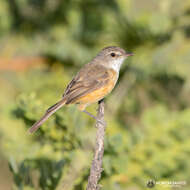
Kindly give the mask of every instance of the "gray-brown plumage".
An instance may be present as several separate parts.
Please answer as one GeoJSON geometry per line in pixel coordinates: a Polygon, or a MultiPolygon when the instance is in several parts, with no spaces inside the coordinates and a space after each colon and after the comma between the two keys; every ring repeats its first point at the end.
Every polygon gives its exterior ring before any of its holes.
{"type": "Polygon", "coordinates": [[[91,62],[85,65],[81,69],[68,85],[65,91],[61,100],[49,108],[41,119],[34,124],[29,130],[31,133],[35,131],[39,128],[41,124],[45,122],[50,116],[64,105],[71,104],[79,104],[79,109],[83,111],[90,103],[96,102],[105,97],[114,87],[117,81],[119,74],[119,70],[121,65],[126,57],[133,54],[128,54],[122,49],[118,47],[107,47],[102,50],[91,62]]]}
{"type": "Polygon", "coordinates": [[[64,95],[63,93],[63,98],[67,99],[66,100],[66,104],[77,102],[78,99],[83,96],[91,92],[100,88],[108,83],[110,79],[109,77],[109,73],[107,69],[107,68],[102,65],[94,63],[95,64],[92,63],[85,65],[78,73],[70,83],[66,89],[64,95]]]}

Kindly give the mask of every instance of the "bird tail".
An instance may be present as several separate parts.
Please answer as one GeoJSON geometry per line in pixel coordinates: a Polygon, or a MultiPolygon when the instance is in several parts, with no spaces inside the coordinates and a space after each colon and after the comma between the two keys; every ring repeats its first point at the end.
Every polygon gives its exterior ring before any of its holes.
{"type": "Polygon", "coordinates": [[[65,105],[65,101],[66,103],[65,99],[63,99],[61,100],[49,108],[48,108],[46,112],[40,120],[35,123],[34,124],[31,128],[29,128],[28,132],[31,133],[35,132],[49,117],[64,105],[65,105]]]}

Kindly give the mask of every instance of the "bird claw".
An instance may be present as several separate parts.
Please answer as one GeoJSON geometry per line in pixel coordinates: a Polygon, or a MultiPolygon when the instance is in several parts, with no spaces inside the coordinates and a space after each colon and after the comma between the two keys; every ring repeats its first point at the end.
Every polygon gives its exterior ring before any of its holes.
{"type": "MultiPolygon", "coordinates": [[[[100,123],[101,125],[106,126],[106,123],[103,119],[103,121],[98,119],[98,118],[93,115],[85,110],[82,111],[87,114],[91,117],[96,120],[96,122],[100,123]]],[[[96,127],[97,129],[97,124],[95,125],[96,127]]]]}

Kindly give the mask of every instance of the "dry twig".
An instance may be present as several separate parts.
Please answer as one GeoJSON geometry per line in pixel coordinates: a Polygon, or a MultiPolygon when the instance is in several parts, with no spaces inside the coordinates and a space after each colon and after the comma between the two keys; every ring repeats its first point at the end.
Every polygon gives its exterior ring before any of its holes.
{"type": "Polygon", "coordinates": [[[99,190],[100,186],[99,184],[98,186],[98,181],[101,177],[102,168],[102,164],[104,149],[104,138],[106,126],[106,124],[104,120],[104,103],[102,99],[99,103],[98,111],[97,115],[97,119],[102,122],[96,122],[97,131],[96,138],[96,142],[94,156],[91,167],[90,174],[89,178],[88,179],[87,189],[85,190],[99,190]],[[102,124],[103,122],[104,124],[104,125],[102,124]]]}

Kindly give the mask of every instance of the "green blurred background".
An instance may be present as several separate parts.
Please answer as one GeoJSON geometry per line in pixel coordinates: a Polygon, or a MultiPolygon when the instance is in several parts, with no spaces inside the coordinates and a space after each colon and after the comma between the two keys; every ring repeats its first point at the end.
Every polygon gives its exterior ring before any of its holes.
{"type": "MultiPolygon", "coordinates": [[[[102,190],[142,190],[147,189],[146,184],[148,180],[165,181],[185,181],[186,185],[181,186],[180,189],[190,190],[190,67],[190,0],[69,0],[0,0],[0,7],[0,190],[81,190],[85,189],[92,159],[95,136],[94,120],[83,113],[79,112],[75,106],[65,107],[60,110],[43,125],[36,133],[31,135],[27,134],[27,130],[44,112],[47,108],[60,99],[66,86],[81,66],[89,61],[105,46],[116,45],[134,53],[133,57],[129,58],[122,67],[119,82],[114,90],[106,99],[106,120],[108,125],[106,134],[103,166],[104,170],[101,177],[102,190]]],[[[164,185],[155,185],[154,190],[171,190],[180,188],[164,185]]],[[[92,105],[87,109],[95,115],[97,105],[92,105]]]]}

